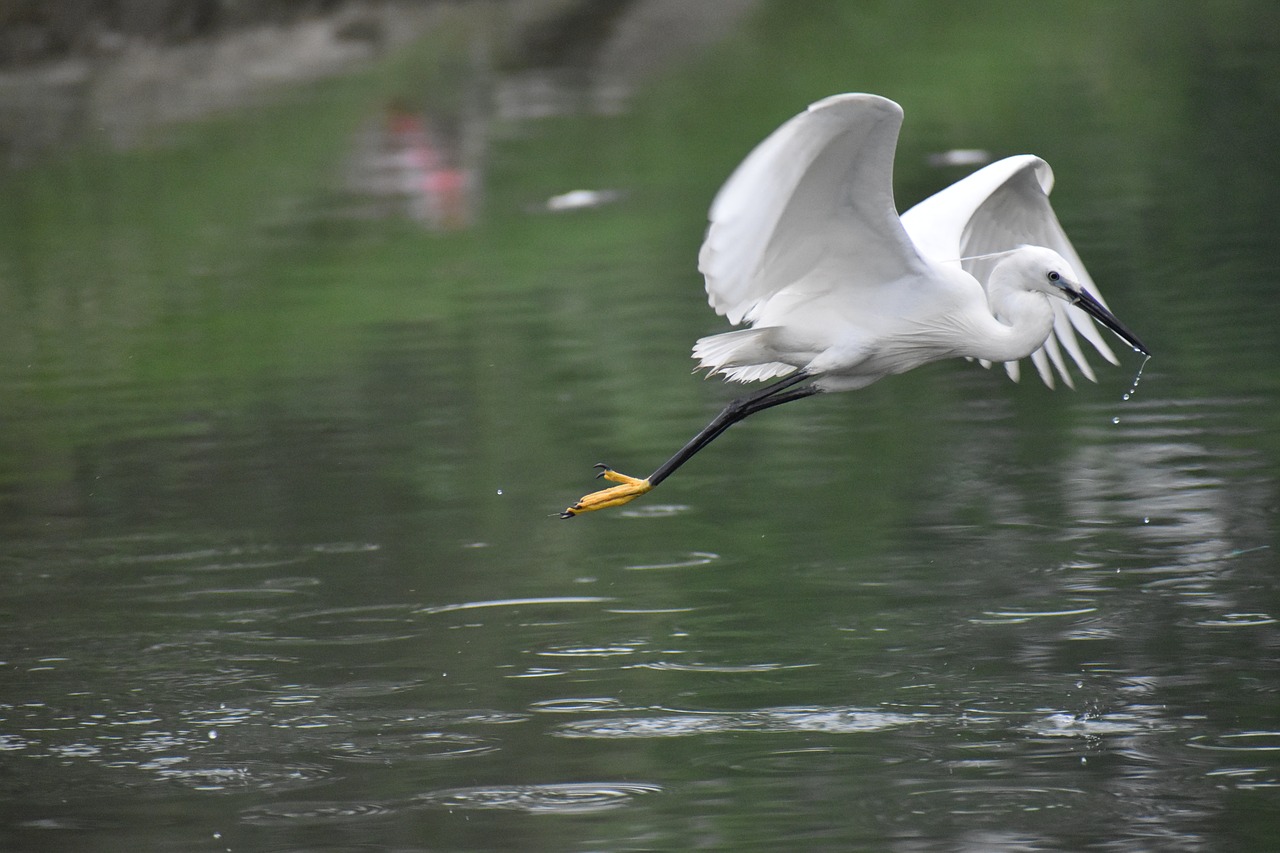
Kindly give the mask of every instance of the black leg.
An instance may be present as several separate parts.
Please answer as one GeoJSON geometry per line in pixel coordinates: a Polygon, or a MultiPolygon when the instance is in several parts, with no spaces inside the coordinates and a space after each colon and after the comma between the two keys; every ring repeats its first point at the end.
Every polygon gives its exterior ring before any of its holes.
{"type": "Polygon", "coordinates": [[[815,394],[819,389],[812,385],[801,385],[812,377],[802,370],[754,393],[732,401],[702,430],[672,457],[661,465],[648,479],[642,480],[619,473],[602,464],[597,466],[603,469],[599,476],[618,485],[587,494],[560,514],[562,518],[571,518],[582,513],[623,505],[648,492],[732,425],[756,412],[815,394]]]}
{"type": "Polygon", "coordinates": [[[819,391],[814,385],[796,386],[811,378],[805,371],[798,372],[762,389],[754,394],[733,400],[702,430],[674,455],[655,470],[648,479],[650,486],[655,487],[677,469],[731,426],[752,414],[774,406],[813,395],[819,391]]]}

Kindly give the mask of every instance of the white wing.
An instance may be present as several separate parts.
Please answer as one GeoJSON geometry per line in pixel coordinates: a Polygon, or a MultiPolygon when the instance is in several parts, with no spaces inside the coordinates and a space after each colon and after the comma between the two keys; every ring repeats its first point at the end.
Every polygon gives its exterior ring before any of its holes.
{"type": "MultiPolygon", "coordinates": [[[[920,252],[935,261],[944,262],[1014,249],[1023,244],[1052,248],[1071,264],[1081,283],[1100,302],[1105,303],[1058,221],[1047,196],[1053,185],[1053,173],[1046,162],[1030,154],[1005,158],[976,172],[916,205],[902,216],[903,225],[920,252]]],[[[1051,389],[1054,384],[1051,362],[1068,386],[1075,387],[1061,352],[1064,348],[1083,374],[1092,381],[1097,380],[1075,336],[1078,331],[1108,362],[1119,363],[1090,317],[1082,311],[1054,298],[1054,334],[1031,357],[1042,379],[1051,389]]],[[[985,285],[996,259],[961,260],[962,267],[985,285]]],[[[1005,364],[1011,378],[1018,379],[1018,362],[1005,364]]]]}
{"type": "Polygon", "coordinates": [[[855,254],[859,268],[886,284],[925,267],[897,215],[892,192],[893,157],[903,110],[893,101],[867,94],[843,94],[822,99],[780,127],[753,150],[717,194],[710,211],[710,226],[699,255],[699,270],[704,274],[710,306],[736,324],[754,319],[759,307],[782,288],[800,279],[833,250],[855,254]]]}

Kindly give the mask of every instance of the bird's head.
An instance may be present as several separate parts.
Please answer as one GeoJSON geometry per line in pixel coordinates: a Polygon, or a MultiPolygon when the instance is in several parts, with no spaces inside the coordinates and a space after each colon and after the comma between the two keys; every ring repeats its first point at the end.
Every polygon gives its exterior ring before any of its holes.
{"type": "Polygon", "coordinates": [[[1083,286],[1070,263],[1057,252],[1045,247],[1023,246],[1011,252],[1000,264],[1016,276],[1017,280],[1029,290],[1061,299],[1078,308],[1109,329],[1131,346],[1145,355],[1150,355],[1146,346],[1095,297],[1083,286]]]}

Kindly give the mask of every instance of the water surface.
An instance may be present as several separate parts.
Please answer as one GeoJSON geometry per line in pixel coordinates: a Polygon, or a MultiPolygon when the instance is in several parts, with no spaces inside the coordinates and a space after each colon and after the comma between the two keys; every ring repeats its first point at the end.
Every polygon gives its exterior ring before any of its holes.
{"type": "Polygon", "coordinates": [[[382,109],[367,78],[206,126],[148,152],[83,153],[5,178],[0,461],[0,756],[4,847],[17,850],[1266,850],[1280,806],[1280,587],[1276,580],[1277,412],[1275,277],[1275,48],[1262,3],[1208,21],[1190,4],[1162,4],[1163,23],[1085,3],[1063,18],[1053,58],[981,47],[1039,36],[1044,24],[994,3],[988,40],[961,39],[963,21],[941,21],[902,57],[869,52],[941,11],[920,3],[884,19],[827,6],[810,18],[768,3],[738,34],[639,96],[631,113],[495,127],[476,227],[439,233],[339,191],[347,154],[382,109]],[[770,412],[734,429],[653,494],[622,509],[563,522],[553,516],[591,485],[595,461],[644,474],[709,419],[733,391],[688,376],[690,341],[722,327],[704,303],[693,263],[710,194],[754,141],[805,102],[843,87],[884,91],[907,106],[898,188],[904,204],[964,173],[928,167],[928,153],[963,147],[1039,151],[1058,169],[1057,210],[1113,308],[1156,352],[1127,401],[1141,359],[1130,352],[1073,393],[956,362],[770,412]],[[534,211],[543,199],[581,186],[624,190],[613,205],[558,216],[534,211]]]}

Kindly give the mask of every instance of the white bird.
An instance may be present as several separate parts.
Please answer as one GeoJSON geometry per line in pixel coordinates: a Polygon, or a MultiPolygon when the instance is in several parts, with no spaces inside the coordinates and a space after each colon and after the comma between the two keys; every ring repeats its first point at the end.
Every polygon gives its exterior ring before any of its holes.
{"type": "Polygon", "coordinates": [[[1086,378],[1097,381],[1077,339],[1077,333],[1113,364],[1119,363],[1092,321],[1097,320],[1136,350],[1148,355],[1147,347],[1107,309],[1047,200],[1054,179],[1047,163],[1031,154],[1009,157],[986,166],[898,215],[892,192],[893,159],[903,112],[896,102],[871,94],[840,94],[819,101],[778,128],[749,154],[715,197],[699,261],[711,307],[741,329],[701,338],[692,349],[700,367],[733,381],[781,380],[730,403],[710,424],[645,480],[626,476],[602,464],[599,476],[619,485],[588,494],[560,515],[564,517],[624,504],[652,489],[730,426],[755,412],[820,392],[856,389],[936,360],[959,357],[1004,365],[1016,382],[1019,360],[1029,356],[1045,383],[1054,387],[1053,368],[1073,388],[1063,349],[1086,378]]]}

